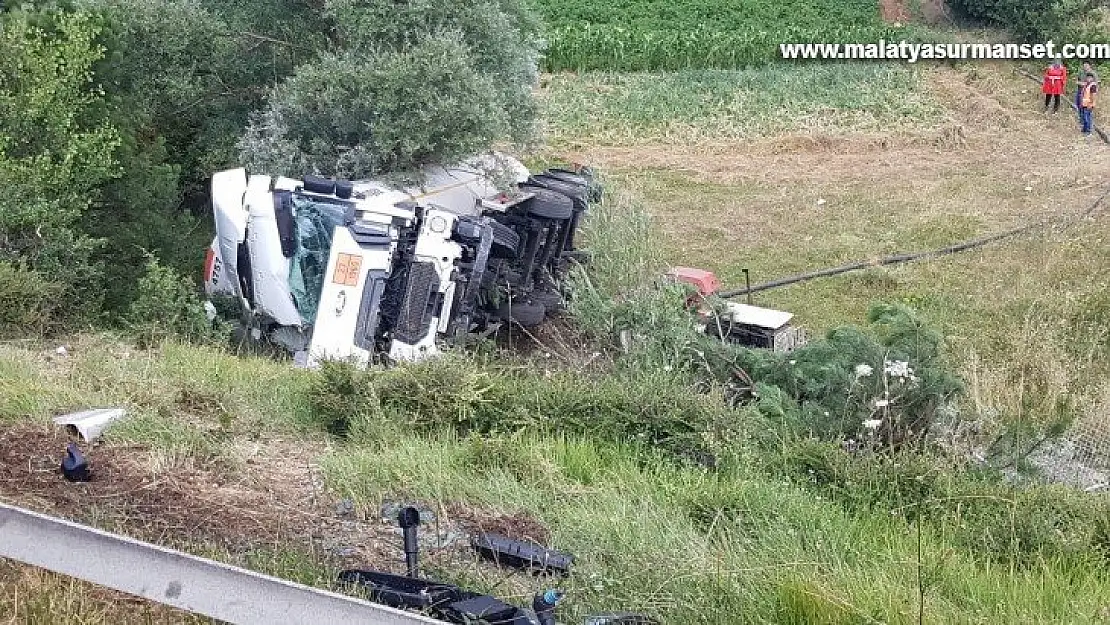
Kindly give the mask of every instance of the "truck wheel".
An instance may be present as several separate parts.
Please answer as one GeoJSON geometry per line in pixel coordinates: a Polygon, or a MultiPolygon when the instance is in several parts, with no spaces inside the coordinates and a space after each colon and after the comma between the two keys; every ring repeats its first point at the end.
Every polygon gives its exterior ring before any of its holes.
{"type": "Polygon", "coordinates": [[[503,319],[510,320],[525,328],[538,326],[543,322],[546,315],[546,310],[542,304],[527,302],[521,302],[513,301],[511,304],[507,302],[501,305],[498,310],[498,315],[503,319]]]}
{"type": "Polygon", "coordinates": [[[586,187],[577,185],[546,174],[541,174],[530,178],[528,184],[533,185],[547,189],[568,197],[572,200],[572,205],[575,211],[585,211],[588,207],[586,187]]]}
{"type": "Polygon", "coordinates": [[[585,177],[566,170],[555,168],[544,170],[541,175],[547,176],[561,180],[579,187],[587,188],[589,180],[585,177]]]}
{"type": "Polygon", "coordinates": [[[529,296],[532,301],[543,306],[545,310],[545,314],[552,311],[561,310],[565,304],[563,296],[558,292],[554,290],[541,290],[539,291],[532,291],[529,296]]]}
{"type": "Polygon", "coordinates": [[[586,166],[577,171],[560,168],[553,168],[545,171],[544,173],[569,182],[579,183],[580,182],[586,187],[587,197],[590,202],[595,203],[601,201],[603,194],[603,187],[597,180],[592,170],[586,166]]]}
{"type": "Polygon", "coordinates": [[[528,187],[526,190],[536,195],[528,200],[524,204],[530,216],[545,219],[563,220],[571,218],[574,212],[574,206],[572,200],[568,197],[550,190],[537,187],[528,187]]]}
{"type": "Polygon", "coordinates": [[[512,258],[516,256],[520,241],[519,235],[511,228],[496,221],[490,220],[490,225],[492,230],[493,240],[491,251],[492,255],[499,258],[512,258]]]}

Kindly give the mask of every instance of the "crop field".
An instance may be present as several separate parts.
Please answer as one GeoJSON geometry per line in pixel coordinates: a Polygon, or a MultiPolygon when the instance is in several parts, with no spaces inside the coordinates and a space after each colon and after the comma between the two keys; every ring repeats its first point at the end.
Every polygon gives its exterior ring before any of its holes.
{"type": "Polygon", "coordinates": [[[682,0],[673,2],[661,0],[627,0],[605,3],[582,0],[537,0],[537,7],[548,25],[545,67],[548,71],[601,69],[618,71],[741,68],[759,65],[778,58],[778,44],[786,42],[818,42],[841,43],[913,38],[919,34],[919,27],[888,24],[881,19],[878,4],[868,0],[835,1],[829,0],[807,3],[776,2],[772,0],[682,0]]]}

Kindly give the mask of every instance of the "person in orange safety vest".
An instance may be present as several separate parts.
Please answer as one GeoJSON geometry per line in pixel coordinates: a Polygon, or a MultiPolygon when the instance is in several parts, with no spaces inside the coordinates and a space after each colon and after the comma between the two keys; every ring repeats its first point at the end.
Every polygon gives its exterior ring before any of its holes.
{"type": "Polygon", "coordinates": [[[1045,72],[1042,87],[1042,91],[1045,97],[1044,105],[1044,109],[1047,114],[1050,104],[1052,104],[1052,113],[1057,113],[1059,109],[1061,97],[1065,91],[1067,75],[1067,69],[1065,68],[1058,57],[1052,65],[1047,68],[1045,72]]]}
{"type": "Polygon", "coordinates": [[[1076,94],[1076,106],[1078,110],[1081,124],[1081,130],[1083,134],[1089,136],[1093,129],[1093,111],[1095,104],[1095,97],[1097,93],[1097,84],[1093,73],[1087,73],[1082,79],[1076,94]]]}

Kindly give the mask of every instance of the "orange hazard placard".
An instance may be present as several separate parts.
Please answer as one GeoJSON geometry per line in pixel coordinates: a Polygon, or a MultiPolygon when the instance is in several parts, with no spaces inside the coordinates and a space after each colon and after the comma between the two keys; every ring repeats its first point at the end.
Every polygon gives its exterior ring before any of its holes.
{"type": "Polygon", "coordinates": [[[333,282],[341,285],[353,287],[357,285],[362,258],[361,256],[349,254],[339,253],[333,277],[333,282]]]}

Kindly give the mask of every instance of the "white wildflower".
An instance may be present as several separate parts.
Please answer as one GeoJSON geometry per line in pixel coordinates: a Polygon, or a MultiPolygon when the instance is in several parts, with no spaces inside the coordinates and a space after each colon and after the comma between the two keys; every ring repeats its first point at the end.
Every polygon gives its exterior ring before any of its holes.
{"type": "Polygon", "coordinates": [[[790,365],[794,365],[796,364],[796,360],[790,360],[789,363],[790,365]]]}
{"type": "Polygon", "coordinates": [[[867,364],[860,364],[855,367],[855,376],[857,379],[865,377],[869,377],[873,372],[873,368],[867,364]]]}
{"type": "Polygon", "coordinates": [[[901,379],[906,378],[913,375],[913,371],[908,362],[906,361],[886,361],[884,365],[884,370],[887,375],[901,379]]]}
{"type": "Polygon", "coordinates": [[[870,419],[862,422],[862,425],[866,428],[870,430],[874,430],[878,428],[882,423],[881,419],[870,419]]]}

